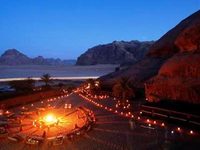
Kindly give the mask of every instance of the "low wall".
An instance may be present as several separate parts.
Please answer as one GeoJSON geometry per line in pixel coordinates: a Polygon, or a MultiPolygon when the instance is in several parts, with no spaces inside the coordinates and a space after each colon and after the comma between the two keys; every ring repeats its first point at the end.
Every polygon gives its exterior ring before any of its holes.
{"type": "Polygon", "coordinates": [[[171,121],[178,123],[182,123],[182,124],[193,128],[197,128],[200,129],[200,116],[198,115],[177,111],[171,109],[167,109],[151,106],[143,105],[142,104],[140,112],[141,111],[143,115],[154,117],[160,119],[165,119],[165,121],[168,121],[173,122],[171,121]]]}
{"type": "Polygon", "coordinates": [[[45,91],[37,93],[35,93],[23,96],[19,96],[17,97],[4,100],[1,100],[0,102],[0,106],[3,107],[8,108],[15,107],[20,105],[24,105],[30,103],[41,100],[41,99],[45,99],[54,97],[59,96],[63,94],[61,91],[57,90],[51,90],[49,91],[45,91]]]}

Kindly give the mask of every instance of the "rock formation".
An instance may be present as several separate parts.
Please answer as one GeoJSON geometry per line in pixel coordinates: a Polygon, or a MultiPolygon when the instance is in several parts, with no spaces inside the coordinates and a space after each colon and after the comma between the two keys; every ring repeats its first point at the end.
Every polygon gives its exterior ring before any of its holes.
{"type": "Polygon", "coordinates": [[[78,57],[76,65],[85,65],[104,64],[117,64],[130,63],[134,63],[140,60],[144,57],[147,52],[149,48],[153,43],[154,42],[146,42],[132,41],[128,42],[120,41],[115,41],[112,43],[101,45],[96,46],[92,48],[91,48],[79,57],[78,57]]]}
{"type": "Polygon", "coordinates": [[[181,22],[152,45],[145,58],[133,65],[129,68],[125,70],[121,70],[108,75],[102,77],[101,79],[107,83],[111,85],[119,78],[123,76],[129,77],[135,85],[135,87],[143,87],[145,84],[145,90],[146,96],[149,101],[158,101],[166,99],[181,101],[192,103],[200,103],[200,11],[198,11],[181,22]]]}
{"type": "Polygon", "coordinates": [[[161,38],[153,47],[150,51],[149,55],[158,57],[159,55],[164,56],[165,54],[169,54],[173,56],[167,60],[160,69],[158,75],[154,77],[146,83],[146,96],[149,101],[158,101],[164,99],[169,99],[193,103],[200,103],[200,10],[183,21],[177,26],[168,33],[161,38]],[[171,43],[170,49],[164,49],[167,43],[171,43]],[[176,33],[171,40],[168,35],[172,33],[176,33]]]}
{"type": "Polygon", "coordinates": [[[158,75],[153,78],[146,83],[146,96],[149,101],[159,101],[163,99],[170,99],[179,101],[183,101],[193,103],[200,103],[200,54],[178,54],[169,59],[161,68],[158,75]]]}

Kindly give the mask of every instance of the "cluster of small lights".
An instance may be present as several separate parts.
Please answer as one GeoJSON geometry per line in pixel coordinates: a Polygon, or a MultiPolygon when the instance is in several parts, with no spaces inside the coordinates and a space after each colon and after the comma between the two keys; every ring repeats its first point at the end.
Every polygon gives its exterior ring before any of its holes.
{"type": "Polygon", "coordinates": [[[72,107],[72,105],[70,104],[65,104],[64,108],[67,109],[71,109],[72,107]]]}
{"type": "MultiPolygon", "coordinates": [[[[121,107],[121,108],[126,110],[130,109],[131,103],[130,105],[129,100],[126,100],[124,104],[123,104],[118,100],[116,105],[114,106],[117,108],[121,107]]],[[[116,98],[113,99],[116,100],[116,98]]]]}
{"type": "Polygon", "coordinates": [[[121,116],[132,118],[134,118],[134,115],[130,112],[124,113],[126,112],[119,111],[110,107],[108,107],[96,102],[97,101],[94,101],[87,97],[81,94],[78,94],[86,100],[92,103],[96,106],[101,108],[107,111],[115,113],[121,116]]]}
{"type": "MultiPolygon", "coordinates": [[[[150,127],[154,125],[158,125],[159,126],[160,125],[162,127],[166,127],[165,123],[163,122],[159,123],[155,120],[146,119],[146,122],[148,125],[150,127]]],[[[178,127],[173,130],[171,130],[171,134],[174,134],[176,130],[177,133],[183,133],[183,129],[180,127],[178,127]]],[[[187,133],[191,134],[189,135],[194,135],[194,131],[193,130],[189,130],[189,133],[187,130],[187,133]]],[[[138,117],[138,120],[140,120],[140,117],[138,117]]],[[[197,136],[197,133],[196,134],[197,136]]]]}
{"type": "MultiPolygon", "coordinates": [[[[52,102],[63,98],[69,96],[69,94],[65,94],[67,95],[64,95],[56,97],[49,99],[47,99],[47,102],[52,102]]],[[[43,103],[43,101],[40,102],[43,103]]]]}
{"type": "MultiPolygon", "coordinates": [[[[142,115],[142,113],[141,111],[137,117],[134,117],[137,115],[132,115],[134,114],[129,111],[128,113],[126,112],[120,111],[116,109],[110,108],[101,104],[96,102],[97,101],[95,101],[90,98],[94,98],[95,100],[95,96],[91,96],[91,94],[89,94],[82,89],[79,89],[74,92],[80,93],[78,94],[86,100],[92,103],[98,107],[102,108],[106,110],[117,114],[124,117],[133,118],[141,122],[146,124],[150,127],[155,126],[159,126],[165,128],[167,127],[165,123],[164,122],[160,122],[155,120],[146,119],[140,115],[142,115]],[[87,96],[85,96],[81,93],[86,93],[87,96]]],[[[171,130],[171,134],[175,134],[175,132],[179,133],[183,133],[183,129],[182,129],[179,127],[175,128],[177,129],[171,130]]],[[[185,130],[185,134],[186,133],[190,135],[195,135],[193,134],[197,135],[197,132],[193,133],[195,132],[192,130],[185,130]]],[[[126,100],[127,104],[123,109],[127,109],[128,110],[130,106],[130,104],[128,100],[127,101],[126,100]]],[[[115,108],[117,108],[121,105],[120,101],[117,101],[117,105],[116,103],[115,108]]],[[[116,100],[116,98],[113,99],[116,100]]]]}
{"type": "Polygon", "coordinates": [[[99,100],[103,100],[107,98],[109,98],[109,96],[107,95],[96,95],[92,96],[91,94],[91,98],[93,98],[99,100]]]}

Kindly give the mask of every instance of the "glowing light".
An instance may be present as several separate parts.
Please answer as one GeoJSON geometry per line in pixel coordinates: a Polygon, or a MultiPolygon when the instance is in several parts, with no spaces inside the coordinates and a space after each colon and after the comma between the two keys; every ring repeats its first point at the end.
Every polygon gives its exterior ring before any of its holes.
{"type": "Polygon", "coordinates": [[[171,134],[174,134],[174,131],[172,129],[171,134]]]}
{"type": "Polygon", "coordinates": [[[179,127],[176,129],[179,131],[181,131],[181,128],[179,127]]]}
{"type": "Polygon", "coordinates": [[[166,124],[162,123],[161,126],[164,127],[165,125],[166,124]]]}
{"type": "Polygon", "coordinates": [[[156,124],[158,122],[155,121],[152,123],[156,124]]]}
{"type": "Polygon", "coordinates": [[[45,119],[43,119],[46,124],[53,124],[57,123],[58,120],[57,119],[54,115],[50,114],[48,114],[48,115],[43,118],[45,119]]]}
{"type": "Polygon", "coordinates": [[[194,133],[191,129],[190,132],[190,134],[193,134],[194,133]]]}
{"type": "Polygon", "coordinates": [[[149,118],[148,120],[147,118],[147,122],[150,122],[149,118]]]}

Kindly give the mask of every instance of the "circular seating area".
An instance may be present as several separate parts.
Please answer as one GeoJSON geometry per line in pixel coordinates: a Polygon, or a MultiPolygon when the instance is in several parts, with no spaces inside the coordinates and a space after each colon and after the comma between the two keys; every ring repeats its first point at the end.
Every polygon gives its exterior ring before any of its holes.
{"type": "Polygon", "coordinates": [[[2,114],[0,120],[0,135],[9,140],[13,142],[23,142],[29,145],[36,145],[41,144],[44,142],[48,142],[49,145],[54,145],[54,146],[63,144],[65,140],[72,140],[81,135],[87,132],[91,129],[95,122],[95,117],[93,112],[88,109],[83,107],[73,108],[68,108],[43,107],[43,108],[34,106],[34,110],[23,107],[21,108],[20,113],[9,112],[7,111],[2,114]]]}

